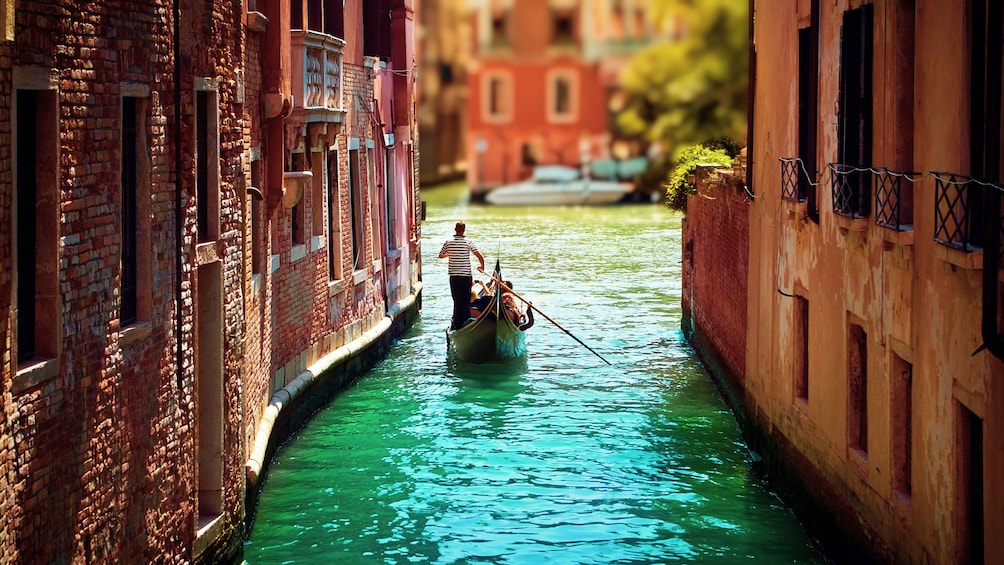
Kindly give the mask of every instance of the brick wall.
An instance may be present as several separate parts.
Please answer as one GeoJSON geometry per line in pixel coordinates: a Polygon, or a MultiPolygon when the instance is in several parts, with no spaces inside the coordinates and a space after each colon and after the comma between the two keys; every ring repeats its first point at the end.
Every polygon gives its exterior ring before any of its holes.
{"type": "MultiPolygon", "coordinates": [[[[176,237],[174,171],[174,111],[182,111],[186,126],[181,139],[191,139],[193,76],[220,77],[221,162],[233,164],[244,150],[242,126],[237,116],[230,77],[239,64],[241,6],[223,2],[182,7],[209,23],[187,28],[189,63],[182,81],[182,106],[175,105],[171,3],[154,1],[73,4],[71,16],[64,2],[25,1],[16,5],[16,42],[3,45],[0,129],[4,148],[9,148],[12,66],[27,66],[54,73],[58,83],[59,227],[60,246],[57,269],[62,335],[57,374],[37,382],[25,381],[14,366],[12,320],[16,319],[8,269],[0,275],[0,305],[3,311],[5,417],[1,426],[0,481],[5,482],[0,534],[0,555],[17,562],[191,561],[195,526],[195,407],[192,339],[194,203],[192,145],[186,141],[183,173],[185,244],[179,251],[176,237]],[[127,88],[146,89],[145,135],[149,141],[149,216],[139,219],[149,232],[150,308],[127,340],[118,320],[119,305],[121,97],[127,88]],[[175,304],[177,253],[183,258],[184,370],[178,387],[175,304]]],[[[221,171],[221,259],[224,271],[226,436],[237,430],[242,314],[237,230],[243,221],[234,190],[237,172],[225,166],[221,171]]],[[[234,516],[225,527],[238,528],[243,489],[242,443],[227,441],[225,505],[234,516]]],[[[9,157],[0,161],[1,260],[10,265],[10,214],[13,189],[9,157]]]]}
{"type": "Polygon", "coordinates": [[[683,234],[684,256],[682,307],[685,327],[707,342],[733,378],[742,384],[746,364],[748,247],[749,239],[749,200],[743,188],[743,170],[719,172],[710,167],[699,167],[696,193],[688,198],[683,234]]]}

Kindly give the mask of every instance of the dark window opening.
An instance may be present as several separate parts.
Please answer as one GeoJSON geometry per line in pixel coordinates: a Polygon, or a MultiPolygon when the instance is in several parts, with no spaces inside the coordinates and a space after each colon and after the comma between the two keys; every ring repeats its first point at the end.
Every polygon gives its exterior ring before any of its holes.
{"type": "Polygon", "coordinates": [[[350,194],[349,203],[350,207],[349,211],[352,230],[352,239],[353,269],[358,271],[363,265],[364,239],[363,210],[359,161],[360,155],[359,150],[349,150],[349,186],[350,194]]]}
{"type": "Polygon", "coordinates": [[[574,43],[575,39],[574,34],[574,20],[570,14],[559,13],[552,16],[552,44],[558,45],[574,43]]]}
{"type": "Polygon", "coordinates": [[[391,48],[391,12],[388,0],[367,0],[363,5],[364,55],[377,57],[384,61],[391,61],[391,48]]]}
{"type": "Polygon", "coordinates": [[[290,29],[299,30],[305,29],[303,18],[303,0],[290,0],[290,29]]]}
{"type": "Polygon", "coordinates": [[[507,34],[506,30],[507,26],[507,20],[505,15],[501,14],[497,14],[492,17],[491,34],[491,45],[495,47],[502,47],[508,44],[507,34]]]}
{"type": "MultiPolygon", "coordinates": [[[[251,208],[252,240],[251,244],[252,268],[252,274],[258,274],[262,273],[263,263],[263,255],[264,235],[262,229],[263,223],[261,198],[252,195],[251,200],[251,208]]],[[[264,193],[263,179],[262,161],[259,159],[251,161],[251,185],[264,193]]]]}
{"type": "Polygon", "coordinates": [[[560,77],[555,80],[555,105],[554,110],[557,115],[567,115],[571,113],[571,88],[570,81],[564,77],[560,77]]]}
{"type": "Polygon", "coordinates": [[[957,463],[959,496],[956,501],[960,508],[957,514],[959,523],[959,543],[960,563],[983,563],[985,555],[984,482],[984,457],[983,420],[963,405],[958,404],[959,421],[958,430],[958,458],[957,463]]]}
{"type": "MultiPolygon", "coordinates": [[[[872,90],[873,12],[871,4],[844,12],[841,31],[840,70],[838,101],[839,108],[838,123],[838,160],[842,166],[867,169],[871,166],[872,134],[872,90]]],[[[835,212],[856,217],[868,216],[869,211],[871,174],[847,174],[840,189],[849,193],[840,198],[835,194],[835,212]]]]}
{"type": "Polygon", "coordinates": [[[38,164],[38,141],[36,123],[38,113],[37,94],[31,91],[17,91],[17,131],[16,135],[17,163],[17,230],[16,234],[17,250],[17,299],[18,311],[16,336],[19,362],[31,359],[36,354],[36,280],[37,251],[36,242],[38,233],[36,205],[38,194],[36,179],[36,172],[38,164]]]}
{"type": "Polygon", "coordinates": [[[196,178],[197,192],[196,196],[197,206],[197,233],[199,242],[204,242],[210,240],[209,211],[209,119],[208,113],[209,107],[209,91],[197,91],[196,96],[196,178]]]}
{"type": "Polygon", "coordinates": [[[809,341],[808,337],[809,333],[808,300],[801,296],[795,296],[794,310],[794,333],[795,361],[794,365],[795,383],[794,390],[796,398],[806,403],[809,399],[809,371],[808,367],[809,341]]]}
{"type": "Polygon", "coordinates": [[[817,174],[816,163],[818,107],[818,28],[817,24],[818,12],[818,0],[812,0],[812,26],[798,30],[799,51],[798,72],[798,155],[801,165],[798,172],[797,201],[808,201],[810,218],[817,223],[819,219],[814,182],[817,174]]]}
{"type": "Polygon", "coordinates": [[[120,323],[123,327],[137,321],[138,234],[137,219],[138,215],[137,202],[137,145],[138,141],[137,122],[137,106],[135,98],[125,97],[122,102],[121,168],[120,173],[121,195],[121,283],[120,323]]]}
{"type": "Polygon", "coordinates": [[[864,453],[868,452],[868,405],[867,390],[868,386],[867,373],[867,334],[861,326],[856,324],[851,324],[848,333],[848,442],[850,447],[857,449],[864,453]]]}
{"type": "Polygon", "coordinates": [[[339,230],[340,222],[338,211],[340,206],[338,198],[339,172],[337,151],[328,151],[327,158],[327,186],[328,206],[327,211],[328,225],[327,236],[328,258],[328,277],[332,281],[341,279],[340,250],[336,247],[339,242],[336,235],[339,230]]]}
{"type": "Polygon", "coordinates": [[[909,497],[912,493],[912,365],[898,356],[894,354],[892,361],[892,397],[893,429],[893,480],[895,490],[902,495],[909,497]]]}
{"type": "Polygon", "coordinates": [[[343,0],[323,0],[324,13],[323,20],[323,31],[327,34],[335,37],[344,38],[344,11],[343,0]]]}

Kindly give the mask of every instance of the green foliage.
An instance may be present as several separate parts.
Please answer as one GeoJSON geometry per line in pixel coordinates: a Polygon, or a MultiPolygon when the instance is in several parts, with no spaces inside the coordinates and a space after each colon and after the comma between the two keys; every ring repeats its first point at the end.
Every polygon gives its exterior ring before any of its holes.
{"type": "Polygon", "coordinates": [[[726,149],[719,149],[711,148],[701,145],[687,147],[681,152],[676,166],[670,171],[666,188],[666,203],[668,207],[677,210],[684,210],[687,196],[694,193],[695,187],[687,180],[689,176],[695,174],[698,164],[713,164],[725,167],[731,166],[733,160],[726,149]]]}
{"type": "Polygon", "coordinates": [[[683,148],[715,139],[738,140],[745,140],[746,131],[748,54],[748,2],[744,0],[654,0],[657,22],[676,22],[679,39],[655,44],[635,56],[622,76],[622,84],[628,96],[626,109],[617,118],[617,127],[626,134],[644,137],[648,142],[662,144],[667,150],[670,161],[675,161],[683,148]]]}

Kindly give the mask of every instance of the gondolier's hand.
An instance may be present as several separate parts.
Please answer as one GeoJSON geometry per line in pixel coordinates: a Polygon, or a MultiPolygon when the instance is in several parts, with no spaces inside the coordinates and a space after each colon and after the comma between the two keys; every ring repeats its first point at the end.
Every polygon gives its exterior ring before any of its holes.
{"type": "Polygon", "coordinates": [[[476,269],[481,273],[485,273],[484,266],[480,266],[476,269]]]}

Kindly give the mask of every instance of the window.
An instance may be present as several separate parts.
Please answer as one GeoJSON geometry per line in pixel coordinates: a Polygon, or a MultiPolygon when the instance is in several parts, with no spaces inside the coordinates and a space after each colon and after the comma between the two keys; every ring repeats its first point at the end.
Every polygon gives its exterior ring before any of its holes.
{"type": "Polygon", "coordinates": [[[396,171],[394,165],[395,160],[393,151],[387,151],[385,154],[384,173],[385,185],[384,191],[385,197],[385,206],[386,244],[388,249],[397,249],[399,245],[396,236],[398,220],[396,182],[395,184],[396,171]]]}
{"type": "Polygon", "coordinates": [[[501,13],[496,13],[492,16],[490,36],[490,43],[492,47],[504,47],[508,45],[507,30],[507,19],[505,14],[501,13]]]}
{"type": "Polygon", "coordinates": [[[572,14],[567,12],[556,12],[552,14],[552,34],[551,41],[552,45],[563,45],[574,44],[575,40],[574,31],[574,20],[572,14]]]}
{"type": "Polygon", "coordinates": [[[985,526],[984,511],[984,457],[983,420],[962,403],[956,400],[956,414],[957,418],[956,435],[957,507],[956,518],[959,543],[957,553],[959,557],[958,563],[984,563],[985,542],[984,531],[985,526]]]}
{"type": "MultiPolygon", "coordinates": [[[[971,30],[970,83],[971,113],[970,122],[971,176],[982,181],[1002,181],[1000,162],[1004,155],[1001,141],[1002,133],[1002,70],[1003,66],[1001,45],[1004,22],[1004,7],[1001,3],[988,0],[971,0],[971,30]]],[[[988,195],[971,185],[966,196],[972,243],[976,248],[986,245],[987,232],[984,208],[999,205],[1000,196],[995,193],[988,195]]]]}
{"type": "Polygon", "coordinates": [[[264,220],[261,194],[264,192],[262,162],[260,158],[253,158],[251,162],[251,186],[257,189],[257,193],[252,195],[251,200],[251,267],[252,275],[260,275],[263,271],[265,235],[263,231],[264,220]]]}
{"type": "Polygon", "coordinates": [[[498,123],[507,122],[511,119],[511,109],[512,87],[508,75],[497,73],[487,73],[483,79],[484,90],[482,102],[483,106],[483,119],[488,122],[498,123]]]}
{"type": "Polygon", "coordinates": [[[312,166],[310,214],[311,218],[311,236],[318,237],[325,233],[324,227],[325,223],[324,203],[326,188],[323,176],[326,168],[323,153],[319,151],[311,151],[311,162],[312,166]]]}
{"type": "Polygon", "coordinates": [[[548,93],[548,121],[553,122],[570,122],[575,120],[577,116],[577,106],[576,102],[577,90],[577,75],[571,71],[559,71],[549,72],[548,93]]]}
{"type": "Polygon", "coordinates": [[[149,203],[150,193],[149,148],[146,134],[145,119],[146,102],[144,98],[122,97],[121,118],[121,132],[120,205],[121,209],[120,284],[120,325],[124,327],[139,321],[149,321],[150,297],[150,244],[149,203]]]}
{"type": "MultiPolygon", "coordinates": [[[[305,195],[301,195],[297,202],[292,208],[290,212],[291,216],[290,224],[291,242],[293,246],[304,245],[305,243],[306,220],[305,215],[305,195]]],[[[305,171],[310,169],[306,161],[306,154],[303,152],[292,153],[292,171],[305,171]]]]}
{"type": "Polygon", "coordinates": [[[867,454],[868,449],[867,360],[867,334],[861,325],[850,323],[848,334],[847,366],[848,378],[848,446],[863,455],[867,454]]]}
{"type": "Polygon", "coordinates": [[[199,88],[196,93],[196,180],[197,234],[199,243],[214,241],[219,238],[219,140],[217,92],[199,88]]]}
{"type": "Polygon", "coordinates": [[[324,11],[323,18],[324,22],[323,29],[326,34],[341,38],[344,38],[344,4],[343,0],[323,0],[323,7],[324,11]]]}
{"type": "Polygon", "coordinates": [[[363,3],[363,33],[364,55],[377,57],[384,61],[390,61],[392,56],[391,12],[388,0],[368,0],[363,3]]]}
{"type": "Polygon", "coordinates": [[[912,493],[912,364],[893,353],[891,365],[892,465],[893,489],[908,501],[912,493]]]}
{"type": "Polygon", "coordinates": [[[16,255],[15,277],[17,312],[16,345],[18,364],[40,360],[55,360],[58,356],[60,326],[58,286],[59,265],[58,246],[60,225],[57,176],[58,168],[58,103],[55,90],[16,90],[14,135],[15,179],[14,251],[16,255]]]}
{"type": "Polygon", "coordinates": [[[850,168],[867,168],[871,166],[872,120],[872,94],[873,10],[870,4],[844,12],[841,33],[840,71],[838,99],[838,161],[848,171],[840,175],[846,177],[834,191],[834,211],[839,214],[854,217],[864,217],[869,214],[871,174],[860,171],[850,171],[850,168]]]}
{"type": "Polygon", "coordinates": [[[339,172],[338,153],[335,148],[329,148],[326,154],[327,172],[326,182],[328,203],[327,212],[328,226],[327,237],[328,259],[328,273],[330,282],[343,279],[341,240],[341,206],[339,181],[340,177],[339,172]]]}
{"type": "Polygon", "coordinates": [[[382,190],[383,186],[375,173],[375,150],[369,147],[366,152],[367,182],[370,207],[370,227],[372,246],[372,251],[374,260],[383,255],[382,232],[382,214],[380,213],[382,208],[382,190]]]}
{"type": "MultiPolygon", "coordinates": [[[[360,152],[358,148],[349,149],[349,213],[352,230],[352,260],[353,270],[359,270],[365,267],[364,258],[365,253],[364,242],[363,206],[359,164],[360,152]]],[[[359,140],[355,140],[357,148],[359,140]]],[[[350,140],[350,148],[352,145],[352,140],[350,140]]]]}
{"type": "Polygon", "coordinates": [[[808,363],[809,345],[808,332],[809,328],[808,307],[808,299],[795,295],[794,300],[794,307],[792,328],[794,341],[794,392],[795,398],[807,403],[809,399],[809,389],[808,385],[809,375],[808,363]]]}
{"type": "Polygon", "coordinates": [[[819,218],[815,187],[811,184],[816,178],[817,129],[818,113],[818,84],[819,0],[812,0],[810,8],[811,12],[809,27],[798,29],[798,117],[797,121],[798,131],[798,156],[805,170],[798,170],[798,184],[797,197],[798,201],[807,201],[809,217],[818,224],[819,218]]]}

